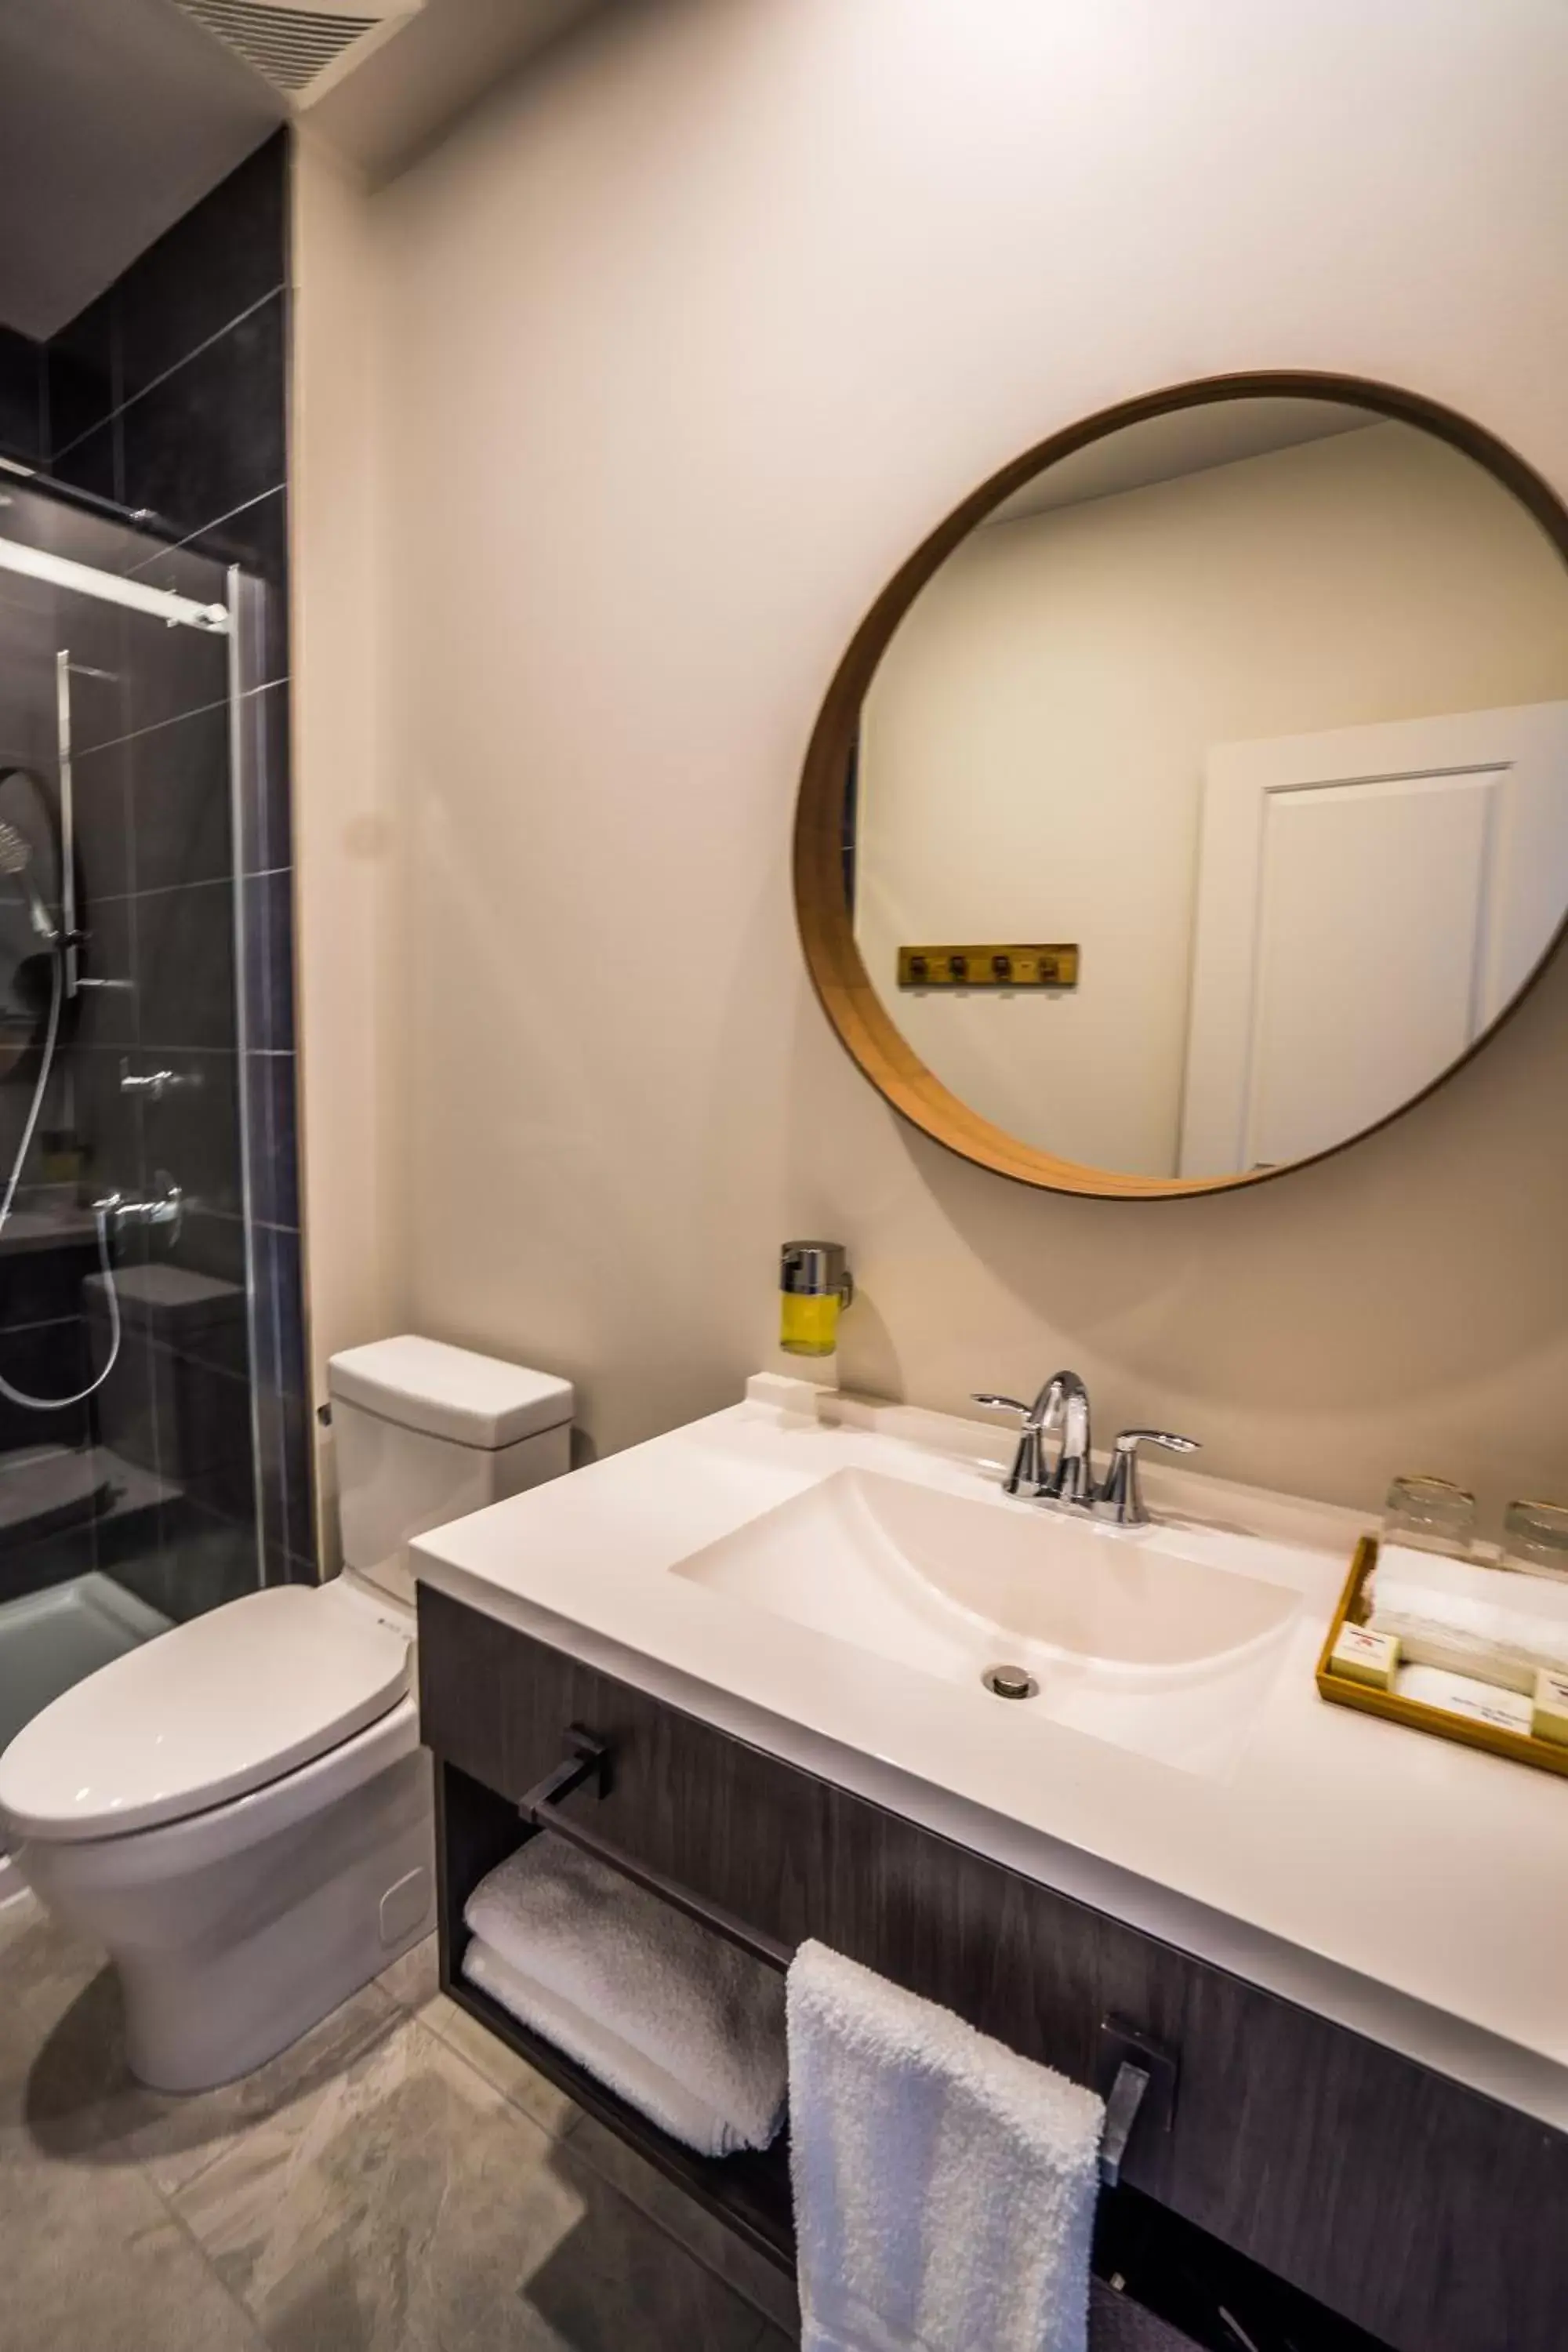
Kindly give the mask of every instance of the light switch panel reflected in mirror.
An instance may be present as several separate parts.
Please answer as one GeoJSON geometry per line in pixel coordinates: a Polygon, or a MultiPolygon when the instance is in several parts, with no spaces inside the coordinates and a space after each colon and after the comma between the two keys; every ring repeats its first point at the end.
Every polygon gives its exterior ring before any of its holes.
{"type": "Polygon", "coordinates": [[[860,633],[819,723],[803,790],[797,867],[803,934],[821,994],[852,1052],[900,1109],[957,1149],[1029,1181],[1079,1190],[1158,1194],[1270,1173],[1333,1150],[1397,1113],[1461,1062],[1519,998],[1552,945],[1568,907],[1568,517],[1534,477],[1475,427],[1376,386],[1330,397],[1321,379],[1258,379],[1188,388],[1085,429],[992,486],[930,541],[860,633]],[[1075,942],[1071,988],[911,984],[910,942],[1075,942]]]}

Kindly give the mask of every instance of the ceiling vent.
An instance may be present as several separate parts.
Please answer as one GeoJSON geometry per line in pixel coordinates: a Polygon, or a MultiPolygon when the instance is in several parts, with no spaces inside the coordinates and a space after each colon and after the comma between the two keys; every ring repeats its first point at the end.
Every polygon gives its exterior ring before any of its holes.
{"type": "Polygon", "coordinates": [[[273,5],[273,0],[174,0],[183,12],[202,25],[299,107],[310,104],[423,8],[424,0],[359,0],[351,10],[337,0],[291,0],[291,5],[273,5]]]}

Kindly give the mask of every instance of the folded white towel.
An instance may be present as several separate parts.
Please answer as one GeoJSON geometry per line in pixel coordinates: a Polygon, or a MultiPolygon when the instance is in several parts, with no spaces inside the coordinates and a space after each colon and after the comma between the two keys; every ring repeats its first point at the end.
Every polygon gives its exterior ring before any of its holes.
{"type": "Polygon", "coordinates": [[[816,1943],[797,1953],[787,1979],[792,2160],[805,2352],[1083,2352],[1087,2342],[1089,2273],[1104,2103],[1086,2090],[816,1943]]]}
{"type": "Polygon", "coordinates": [[[1381,1549],[1371,1587],[1369,1623],[1373,1630],[1396,1635],[1409,1662],[1447,1669],[1520,1691],[1531,1692],[1540,1667],[1568,1673],[1568,1585],[1514,1570],[1483,1566],[1407,1546],[1387,1545],[1381,1549]]]}
{"type": "MultiPolygon", "coordinates": [[[[784,1986],[780,1973],[560,1838],[536,1835],[482,1880],[465,1906],[466,1925],[494,1954],[545,1995],[610,2032],[616,2046],[650,2063],[647,2089],[640,2095],[629,2073],[612,2086],[674,2135],[710,2155],[768,2146],[782,2126],[785,2098],[784,1986]],[[691,2105],[689,2130],[672,2120],[684,2110],[668,2094],[670,2084],[683,2087],[691,2105]]],[[[596,2073],[600,2071],[586,2045],[575,2050],[563,2046],[596,2073]]]]}
{"type": "Polygon", "coordinates": [[[469,1940],[462,1960],[462,1974],[500,2003],[510,2013],[559,2048],[671,2136],[701,2153],[717,2157],[731,2154],[742,2145],[730,2123],[672,2074],[579,2005],[555,1994],[510,1963],[480,1937],[469,1940]]]}

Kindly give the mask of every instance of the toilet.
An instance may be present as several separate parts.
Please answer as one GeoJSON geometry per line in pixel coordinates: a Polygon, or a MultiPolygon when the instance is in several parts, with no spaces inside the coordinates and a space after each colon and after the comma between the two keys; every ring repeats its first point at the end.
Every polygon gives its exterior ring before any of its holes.
{"type": "Polygon", "coordinates": [[[569,1382],[408,1334],[341,1353],[329,1366],[344,1572],[326,1584],[265,1587],[161,1635],[82,1680],[24,1727],[0,1758],[0,1820],[21,1873],[51,1912],[105,1945],[122,1981],[128,2064],[142,2082],[166,2092],[201,2090],[247,2073],[286,2047],[434,1927],[435,1875],[430,1768],[419,1737],[414,1672],[414,1587],[406,1548],[411,1538],[566,1471],[574,1395],[569,1382]]]}

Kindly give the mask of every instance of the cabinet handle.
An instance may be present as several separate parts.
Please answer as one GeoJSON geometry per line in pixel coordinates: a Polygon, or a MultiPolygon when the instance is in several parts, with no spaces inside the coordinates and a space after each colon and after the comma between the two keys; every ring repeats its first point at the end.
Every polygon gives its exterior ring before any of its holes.
{"type": "Polygon", "coordinates": [[[611,1869],[775,1969],[787,1970],[794,1950],[627,1854],[576,1816],[563,1811],[562,1800],[590,1782],[600,1800],[610,1790],[612,1759],[607,1742],[579,1726],[572,1726],[567,1734],[569,1756],[519,1801],[518,1813],[531,1829],[558,1834],[611,1869]]]}

